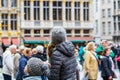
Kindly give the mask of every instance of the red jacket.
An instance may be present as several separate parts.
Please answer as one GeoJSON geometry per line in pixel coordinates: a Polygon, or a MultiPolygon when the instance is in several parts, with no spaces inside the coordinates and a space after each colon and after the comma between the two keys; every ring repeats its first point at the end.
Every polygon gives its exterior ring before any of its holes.
{"type": "Polygon", "coordinates": [[[120,55],[118,58],[117,56],[117,61],[120,62],[120,55]]]}

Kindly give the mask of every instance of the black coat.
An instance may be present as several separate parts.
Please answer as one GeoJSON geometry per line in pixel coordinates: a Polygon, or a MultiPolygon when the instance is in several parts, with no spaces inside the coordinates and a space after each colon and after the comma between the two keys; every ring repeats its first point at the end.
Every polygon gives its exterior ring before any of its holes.
{"type": "Polygon", "coordinates": [[[77,64],[74,54],[74,47],[72,43],[68,42],[64,42],[60,44],[56,47],[56,50],[52,53],[51,58],[51,67],[49,71],[47,72],[46,73],[46,74],[49,79],[50,80],[75,80],[76,78],[76,70],[77,64]]]}
{"type": "Polygon", "coordinates": [[[46,54],[43,54],[39,52],[37,54],[33,54],[32,57],[35,57],[41,59],[42,61],[46,61],[47,59],[47,58],[46,54]]]}
{"type": "Polygon", "coordinates": [[[101,77],[107,77],[115,75],[114,74],[112,70],[112,64],[108,56],[104,56],[104,57],[101,62],[102,71],[101,75],[103,76],[101,77]]]}

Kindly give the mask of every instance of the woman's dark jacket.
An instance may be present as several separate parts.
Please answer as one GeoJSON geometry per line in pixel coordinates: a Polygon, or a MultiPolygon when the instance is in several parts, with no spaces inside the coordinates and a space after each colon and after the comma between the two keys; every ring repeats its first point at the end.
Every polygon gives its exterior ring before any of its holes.
{"type": "Polygon", "coordinates": [[[56,45],[56,50],[52,53],[51,58],[51,67],[49,71],[48,69],[45,73],[49,79],[50,80],[75,80],[76,78],[76,67],[77,65],[76,60],[74,54],[74,45],[72,43],[68,42],[62,42],[62,43],[57,46],[56,45]]]}
{"type": "Polygon", "coordinates": [[[47,59],[46,54],[38,52],[36,53],[38,54],[33,54],[32,57],[35,57],[41,59],[42,61],[46,61],[47,59]]]}
{"type": "Polygon", "coordinates": [[[102,71],[101,75],[103,76],[101,77],[107,77],[115,75],[114,74],[114,72],[112,70],[112,64],[109,58],[109,56],[104,56],[101,62],[102,71]]]}

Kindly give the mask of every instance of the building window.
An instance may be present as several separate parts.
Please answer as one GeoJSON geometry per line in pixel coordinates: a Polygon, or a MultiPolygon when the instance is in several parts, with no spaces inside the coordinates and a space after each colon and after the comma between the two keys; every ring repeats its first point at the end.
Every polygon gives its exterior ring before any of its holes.
{"type": "Polygon", "coordinates": [[[84,21],[89,21],[89,2],[84,2],[83,7],[84,8],[83,11],[84,17],[84,21]]]}
{"type": "Polygon", "coordinates": [[[75,16],[75,20],[77,21],[80,21],[80,2],[75,2],[75,14],[74,12],[75,16]]]}
{"type": "Polygon", "coordinates": [[[66,19],[67,21],[71,20],[71,2],[66,2],[66,19]]]}
{"type": "Polygon", "coordinates": [[[67,37],[71,37],[72,35],[71,34],[72,30],[71,29],[67,29],[66,31],[67,35],[67,37]]]}
{"type": "Polygon", "coordinates": [[[24,19],[26,20],[30,20],[30,1],[29,0],[25,0],[24,3],[24,19]]]}
{"type": "Polygon", "coordinates": [[[111,22],[108,22],[108,34],[111,34],[111,22]]]}
{"type": "Polygon", "coordinates": [[[114,0],[114,9],[116,9],[116,2],[114,0]]]}
{"type": "Polygon", "coordinates": [[[86,29],[82,32],[84,32],[84,37],[89,37],[89,34],[90,30],[88,29],[86,29]]]}
{"type": "Polygon", "coordinates": [[[2,6],[4,7],[8,7],[8,1],[6,0],[1,0],[2,6]]]}
{"type": "Polygon", "coordinates": [[[75,30],[75,37],[80,37],[80,30],[75,30]]]}
{"type": "Polygon", "coordinates": [[[40,20],[40,4],[39,0],[35,0],[34,3],[34,20],[40,20]]]}
{"type": "Polygon", "coordinates": [[[30,37],[31,35],[31,30],[25,29],[27,30],[24,30],[25,37],[30,37]]]}
{"type": "Polygon", "coordinates": [[[118,16],[118,22],[120,22],[120,16],[118,16]]]}
{"type": "Polygon", "coordinates": [[[62,1],[53,1],[53,20],[62,20],[62,1]]]}
{"type": "Polygon", "coordinates": [[[17,1],[19,0],[11,0],[11,7],[17,7],[17,1]]]}
{"type": "Polygon", "coordinates": [[[17,30],[17,14],[11,14],[11,30],[17,30]]]}
{"type": "Polygon", "coordinates": [[[118,1],[118,9],[120,9],[120,1],[118,1]]]}
{"type": "Polygon", "coordinates": [[[108,12],[108,17],[111,17],[111,9],[109,7],[108,12]]]}
{"type": "Polygon", "coordinates": [[[98,20],[96,20],[96,32],[94,33],[98,34],[98,20]]]}
{"type": "Polygon", "coordinates": [[[2,14],[2,21],[3,19],[2,26],[2,30],[4,30],[4,31],[8,30],[8,14],[2,14]]]}
{"type": "Polygon", "coordinates": [[[105,9],[102,9],[102,17],[105,18],[105,9]]]}
{"type": "Polygon", "coordinates": [[[43,4],[43,16],[44,20],[49,20],[49,1],[44,1],[43,4]]]}
{"type": "Polygon", "coordinates": [[[44,37],[49,37],[50,31],[51,30],[48,29],[44,30],[44,37]]]}
{"type": "Polygon", "coordinates": [[[114,31],[116,34],[116,23],[114,23],[114,31]]]}
{"type": "Polygon", "coordinates": [[[118,29],[120,32],[120,22],[118,22],[118,29]]]}
{"type": "Polygon", "coordinates": [[[40,37],[40,30],[34,30],[34,37],[40,37]]]}
{"type": "Polygon", "coordinates": [[[105,26],[105,22],[102,22],[102,27],[103,35],[105,35],[105,29],[106,31],[105,26]]]}

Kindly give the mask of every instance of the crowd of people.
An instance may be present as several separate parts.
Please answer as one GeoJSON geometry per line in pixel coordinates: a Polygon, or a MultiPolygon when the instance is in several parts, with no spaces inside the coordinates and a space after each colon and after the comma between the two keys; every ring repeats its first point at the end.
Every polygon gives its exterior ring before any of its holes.
{"type": "Polygon", "coordinates": [[[100,72],[101,70],[101,76],[103,79],[104,80],[112,80],[112,79],[117,77],[115,71],[116,65],[115,63],[117,62],[119,70],[120,70],[120,46],[116,47],[112,44],[110,44],[105,40],[103,40],[99,46],[96,46],[94,42],[90,42],[85,46],[81,46],[77,47],[72,44],[72,43],[67,41],[66,36],[66,31],[61,27],[54,27],[52,30],[51,38],[51,42],[49,44],[47,50],[46,48],[46,52],[44,52],[44,48],[42,45],[38,45],[37,47],[32,49],[24,46],[24,45],[19,46],[13,45],[9,46],[9,48],[4,52],[2,56],[3,58],[2,62],[3,64],[3,76],[4,80],[80,80],[80,71],[83,71],[85,76],[82,79],[84,80],[85,77],[88,77],[88,80],[97,80],[99,70],[100,72]]]}

